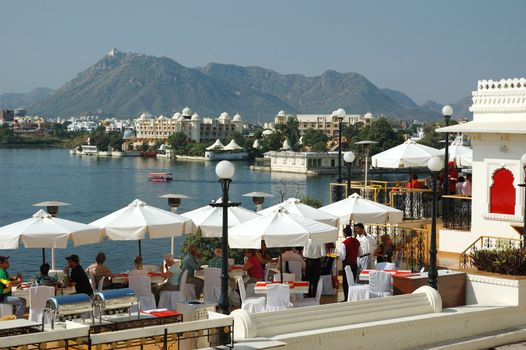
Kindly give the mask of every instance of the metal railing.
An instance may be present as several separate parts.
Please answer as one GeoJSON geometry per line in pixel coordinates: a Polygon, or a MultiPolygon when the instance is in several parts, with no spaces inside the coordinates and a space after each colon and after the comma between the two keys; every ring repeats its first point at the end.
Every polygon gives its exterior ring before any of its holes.
{"type": "Polygon", "coordinates": [[[470,196],[454,195],[444,195],[442,198],[442,206],[443,210],[442,215],[442,219],[444,224],[444,228],[463,230],[471,230],[472,201],[470,196]]]}
{"type": "Polygon", "coordinates": [[[472,257],[475,252],[480,249],[496,250],[500,250],[512,248],[520,248],[522,240],[521,239],[500,237],[492,236],[481,236],[467,247],[459,256],[459,268],[464,269],[473,267],[473,259],[472,257]]]}
{"type": "Polygon", "coordinates": [[[362,182],[357,182],[351,181],[351,187],[349,193],[347,190],[347,183],[330,183],[330,191],[331,195],[330,202],[332,203],[337,201],[337,192],[340,191],[341,193],[341,199],[346,198],[354,193],[358,194],[364,198],[375,201],[377,201],[378,195],[380,188],[376,186],[364,186],[362,182]]]}
{"type": "Polygon", "coordinates": [[[430,218],[432,209],[432,191],[428,189],[410,189],[400,188],[390,192],[390,199],[391,206],[402,211],[403,211],[403,220],[414,220],[426,218],[430,218]]]}
{"type": "Polygon", "coordinates": [[[366,227],[366,232],[376,238],[379,245],[380,241],[380,237],[385,234],[391,235],[397,251],[395,255],[396,264],[405,264],[407,268],[415,272],[420,270],[425,264],[429,262],[429,243],[430,239],[428,230],[417,228],[411,228],[382,224],[367,224],[366,227]]]}

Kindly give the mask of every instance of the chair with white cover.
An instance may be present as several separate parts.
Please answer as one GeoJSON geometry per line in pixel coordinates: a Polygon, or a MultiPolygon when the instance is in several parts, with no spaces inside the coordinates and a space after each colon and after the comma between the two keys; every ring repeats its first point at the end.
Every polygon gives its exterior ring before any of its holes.
{"type": "MultiPolygon", "coordinates": [[[[321,276],[318,282],[318,283],[315,297],[309,298],[305,298],[297,300],[294,303],[294,307],[300,307],[311,306],[320,305],[320,299],[322,294],[323,286],[324,281],[321,276]]],[[[331,283],[332,285],[332,280],[331,283]]]]}
{"type": "Polygon", "coordinates": [[[158,272],[160,271],[160,267],[156,265],[143,265],[143,269],[149,272],[158,272]]]}
{"type": "MultiPolygon", "coordinates": [[[[29,320],[40,323],[42,322],[43,310],[48,299],[55,296],[55,288],[50,286],[38,286],[34,287],[31,287],[29,291],[29,302],[30,306],[29,315],[29,320]]],[[[43,323],[51,323],[51,320],[46,316],[43,323]]]]}
{"type": "Polygon", "coordinates": [[[95,291],[97,288],[95,277],[92,271],[88,271],[88,278],[93,291],[95,291]]]}
{"type": "Polygon", "coordinates": [[[0,317],[8,316],[13,315],[13,307],[11,304],[1,303],[0,304],[0,317]]]}
{"type": "Polygon", "coordinates": [[[301,281],[303,276],[302,275],[302,263],[297,261],[290,261],[288,262],[289,266],[289,271],[295,275],[295,281],[301,281]]]}
{"type": "Polygon", "coordinates": [[[369,292],[370,298],[384,297],[392,295],[391,288],[391,281],[392,277],[389,272],[379,271],[370,271],[369,276],[369,292]]]}
{"type": "MultiPolygon", "coordinates": [[[[296,277],[295,274],[291,273],[283,273],[283,281],[287,282],[291,281],[292,282],[296,281],[296,277]]],[[[281,280],[281,274],[274,274],[273,278],[274,280],[274,282],[280,282],[281,280]]]]}
{"type": "Polygon", "coordinates": [[[129,279],[129,288],[134,289],[135,294],[139,301],[140,311],[156,309],[156,305],[155,298],[152,292],[151,287],[151,278],[148,276],[130,276],[129,279]]]}
{"type": "Polygon", "coordinates": [[[290,289],[289,285],[285,284],[270,284],[266,286],[267,292],[266,312],[278,311],[287,309],[294,306],[290,301],[290,289]]]}
{"type": "Polygon", "coordinates": [[[354,276],[352,271],[349,265],[347,265],[344,270],[347,279],[348,287],[348,292],[347,301],[353,301],[369,299],[369,285],[363,285],[355,284],[354,280],[354,276]]]}
{"type": "Polygon", "coordinates": [[[181,274],[179,287],[179,291],[161,291],[159,301],[158,307],[162,309],[172,310],[173,311],[177,310],[177,303],[183,303],[188,301],[188,296],[186,292],[188,289],[186,288],[187,284],[186,279],[188,273],[187,269],[181,274]]]}
{"type": "Polygon", "coordinates": [[[105,279],[106,279],[106,276],[102,276],[98,283],[98,285],[96,291],[97,292],[102,292],[105,279]]]}
{"type": "Polygon", "coordinates": [[[203,287],[205,301],[213,303],[218,303],[220,297],[221,291],[221,268],[211,268],[209,267],[204,269],[204,289],[203,287]]]}
{"type": "Polygon", "coordinates": [[[265,265],[264,272],[264,281],[268,281],[270,272],[270,263],[266,263],[265,265]]]}
{"type": "Polygon", "coordinates": [[[332,284],[333,279],[333,275],[335,275],[335,259],[332,263],[331,271],[332,273],[331,274],[323,275],[320,276],[320,279],[323,280],[323,286],[322,295],[334,295],[337,293],[337,289],[333,287],[333,282],[332,284]]]}
{"type": "Polygon", "coordinates": [[[375,269],[378,270],[397,270],[396,265],[395,263],[385,262],[380,262],[382,263],[377,263],[375,269]]]}
{"type": "Polygon", "coordinates": [[[261,297],[247,298],[245,288],[244,282],[243,282],[242,278],[238,278],[237,280],[241,302],[241,308],[249,313],[255,313],[264,312],[266,307],[265,306],[266,301],[265,297],[261,297]]]}

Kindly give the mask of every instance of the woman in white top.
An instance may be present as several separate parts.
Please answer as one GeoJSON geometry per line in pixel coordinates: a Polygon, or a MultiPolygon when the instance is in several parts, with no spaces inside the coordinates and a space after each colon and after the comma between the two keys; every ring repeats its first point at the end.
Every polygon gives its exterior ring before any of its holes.
{"type": "Polygon", "coordinates": [[[143,268],[143,264],[142,257],[138,256],[136,256],[134,260],[134,264],[135,268],[131,271],[129,272],[128,277],[129,278],[135,276],[148,276],[148,271],[144,269],[143,268]]]}

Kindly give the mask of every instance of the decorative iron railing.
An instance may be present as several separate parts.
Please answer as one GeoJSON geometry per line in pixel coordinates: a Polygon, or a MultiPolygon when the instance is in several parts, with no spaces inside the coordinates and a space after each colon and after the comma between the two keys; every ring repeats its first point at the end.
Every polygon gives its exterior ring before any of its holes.
{"type": "Polygon", "coordinates": [[[432,191],[428,189],[398,189],[395,191],[390,191],[391,205],[395,208],[403,211],[403,215],[404,220],[416,220],[431,217],[432,201],[432,191]]]}
{"type": "Polygon", "coordinates": [[[429,234],[427,230],[419,228],[410,228],[390,225],[378,224],[368,224],[366,228],[367,233],[375,237],[378,243],[380,243],[380,237],[385,234],[387,234],[391,236],[395,245],[397,253],[395,255],[396,264],[406,264],[407,268],[413,271],[413,272],[418,271],[429,261],[429,234]]]}
{"type": "Polygon", "coordinates": [[[459,259],[459,268],[469,268],[473,267],[473,261],[472,257],[475,252],[480,249],[495,250],[502,250],[512,248],[521,248],[521,239],[490,236],[481,236],[470,245],[460,254],[459,259]]]}
{"type": "Polygon", "coordinates": [[[357,182],[351,181],[351,187],[349,192],[347,188],[347,183],[330,183],[331,199],[331,203],[337,201],[338,191],[340,191],[342,199],[346,198],[355,192],[364,198],[372,200],[377,202],[378,194],[381,189],[377,186],[364,186],[361,182],[357,182]]]}
{"type": "Polygon", "coordinates": [[[444,228],[463,230],[470,230],[471,226],[471,222],[472,202],[471,197],[458,195],[444,195],[442,198],[442,217],[444,228]]]}

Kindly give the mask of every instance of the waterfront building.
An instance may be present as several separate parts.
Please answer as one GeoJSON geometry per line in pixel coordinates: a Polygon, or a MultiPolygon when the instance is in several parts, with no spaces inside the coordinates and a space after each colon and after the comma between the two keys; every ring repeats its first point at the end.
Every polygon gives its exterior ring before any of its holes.
{"type": "Polygon", "coordinates": [[[48,121],[44,118],[39,116],[30,117],[26,116],[24,117],[15,117],[12,126],[14,132],[19,134],[48,133],[51,131],[54,123],[48,121]]]}
{"type": "Polygon", "coordinates": [[[100,126],[100,122],[97,116],[80,116],[78,117],[71,117],[67,120],[71,123],[67,127],[68,132],[92,132],[100,126]]]}
{"type": "Polygon", "coordinates": [[[162,115],[155,117],[148,113],[143,113],[139,118],[135,120],[135,127],[137,134],[137,138],[139,142],[153,143],[160,140],[165,142],[171,134],[178,132],[182,132],[191,140],[197,142],[206,142],[217,139],[231,138],[235,132],[243,132],[244,128],[242,118],[238,113],[232,118],[227,112],[223,112],[218,118],[201,118],[198,113],[193,113],[189,107],[185,107],[181,112],[177,112],[170,118],[162,115]]]}
{"type": "MultiPolygon", "coordinates": [[[[275,124],[285,124],[289,117],[296,118],[299,124],[298,129],[302,136],[308,129],[312,129],[323,132],[330,138],[334,138],[338,137],[339,129],[339,119],[335,112],[328,114],[299,114],[295,116],[286,114],[283,110],[278,112],[275,118],[275,124]]],[[[346,115],[342,121],[342,125],[346,127],[360,123],[367,125],[371,123],[373,119],[373,115],[370,112],[364,115],[354,114],[350,115],[346,115]]]]}
{"type": "Polygon", "coordinates": [[[337,166],[338,152],[303,152],[283,151],[279,152],[275,151],[269,151],[264,154],[264,158],[269,160],[266,164],[270,171],[275,172],[286,172],[312,175],[327,174],[332,174],[336,173],[337,166]]]}
{"type": "Polygon", "coordinates": [[[13,110],[1,109],[0,112],[0,125],[1,125],[5,124],[10,125],[13,123],[14,119],[14,112],[13,110]]]}
{"type": "MultiPolygon", "coordinates": [[[[473,150],[472,187],[472,198],[458,199],[459,203],[464,200],[463,206],[469,205],[471,212],[469,230],[446,228],[440,230],[440,251],[445,252],[461,253],[480,237],[491,236],[516,239],[521,238],[514,226],[522,230],[525,201],[524,187],[519,187],[525,176],[524,168],[520,161],[521,157],[526,151],[526,78],[495,81],[491,80],[480,80],[476,91],[472,93],[473,105],[469,108],[473,113],[473,121],[438,129],[439,132],[459,133],[469,136],[473,150]]],[[[450,226],[447,217],[444,225],[450,226]]]]}

